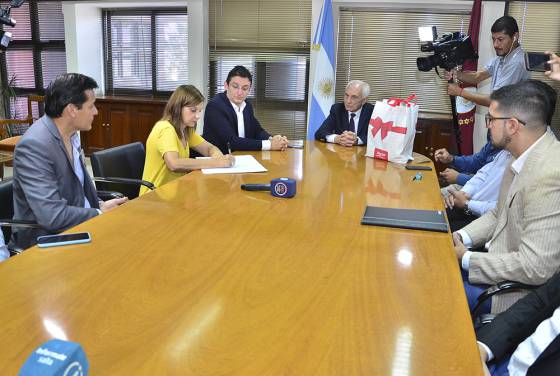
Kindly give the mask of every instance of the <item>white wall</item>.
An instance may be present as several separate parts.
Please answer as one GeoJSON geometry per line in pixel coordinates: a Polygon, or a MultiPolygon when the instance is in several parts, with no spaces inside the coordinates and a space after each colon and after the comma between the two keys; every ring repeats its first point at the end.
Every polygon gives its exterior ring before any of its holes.
{"type": "MultiPolygon", "coordinates": [[[[401,9],[405,8],[426,9],[472,10],[472,0],[436,0],[426,1],[418,0],[402,1],[372,0],[333,0],[333,12],[335,35],[337,35],[338,27],[338,17],[340,7],[363,7],[368,8],[377,7],[401,9]]],[[[482,2],[482,18],[479,36],[479,69],[485,66],[487,62],[495,56],[494,50],[492,46],[490,29],[493,22],[504,14],[505,2],[500,1],[482,2]]],[[[486,130],[484,124],[484,115],[487,111],[486,107],[478,106],[474,134],[474,145],[475,151],[479,150],[486,142],[486,130]]],[[[317,23],[319,18],[323,0],[312,0],[312,19],[311,39],[313,37],[317,23]]],[[[310,67],[311,67],[309,85],[309,97],[311,98],[313,84],[314,70],[313,72],[315,56],[312,49],[310,67]]],[[[485,93],[489,93],[490,80],[483,85],[479,87],[479,91],[485,93]]],[[[336,40],[335,42],[335,55],[336,53],[336,40]]]]}
{"type": "MultiPolygon", "coordinates": [[[[493,48],[490,29],[495,20],[504,15],[505,7],[505,2],[486,2],[482,1],[482,11],[481,15],[482,19],[479,36],[479,55],[478,68],[482,70],[488,62],[496,56],[493,48]]],[[[487,142],[487,130],[485,126],[485,122],[484,115],[488,112],[488,108],[484,106],[477,106],[475,122],[475,127],[473,137],[474,150],[477,151],[487,142]]],[[[490,80],[486,80],[482,84],[478,86],[478,92],[486,94],[490,94],[490,80]]]]}

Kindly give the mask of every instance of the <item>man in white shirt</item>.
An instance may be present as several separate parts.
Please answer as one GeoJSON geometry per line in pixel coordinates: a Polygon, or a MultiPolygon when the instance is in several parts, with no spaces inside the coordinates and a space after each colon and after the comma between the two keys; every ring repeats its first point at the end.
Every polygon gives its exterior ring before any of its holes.
{"type": "Polygon", "coordinates": [[[460,229],[495,207],[497,203],[499,192],[499,188],[505,170],[511,159],[511,154],[505,150],[501,150],[494,158],[491,162],[482,167],[460,190],[455,189],[453,185],[448,187],[444,196],[444,201],[452,233],[453,232],[460,229]]]}
{"type": "Polygon", "coordinates": [[[214,96],[208,103],[205,110],[204,121],[203,138],[220,149],[225,154],[240,150],[285,150],[288,145],[288,139],[281,135],[271,136],[261,125],[254,115],[253,107],[247,99],[252,86],[252,76],[248,69],[242,66],[235,66],[229,73],[224,84],[225,91],[214,96]]]}
{"type": "MultiPolygon", "coordinates": [[[[464,281],[469,305],[473,308],[481,285],[491,285],[507,279],[533,285],[544,284],[560,267],[560,200],[560,168],[557,163],[560,158],[560,143],[547,129],[547,121],[551,112],[549,94],[552,89],[543,83],[522,82],[496,90],[491,96],[492,101],[486,119],[493,145],[509,151],[514,159],[504,173],[497,206],[477,220],[453,234],[456,253],[464,273],[468,280],[464,281]],[[478,248],[485,247],[489,252],[471,252],[466,247],[478,248]]],[[[493,297],[490,310],[495,313],[505,310],[526,293],[520,292],[493,297]]]]}

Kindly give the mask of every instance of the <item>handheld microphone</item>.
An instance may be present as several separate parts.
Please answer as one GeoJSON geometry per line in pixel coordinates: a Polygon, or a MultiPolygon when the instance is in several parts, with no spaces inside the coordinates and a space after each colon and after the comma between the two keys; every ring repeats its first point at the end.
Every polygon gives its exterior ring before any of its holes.
{"type": "Polygon", "coordinates": [[[271,189],[271,184],[242,184],[241,187],[242,190],[251,191],[270,191],[271,189]]]}
{"type": "Polygon", "coordinates": [[[242,184],[241,187],[242,190],[251,191],[269,191],[273,197],[290,198],[296,195],[296,180],[289,178],[277,178],[272,180],[270,184],[242,184]]]}

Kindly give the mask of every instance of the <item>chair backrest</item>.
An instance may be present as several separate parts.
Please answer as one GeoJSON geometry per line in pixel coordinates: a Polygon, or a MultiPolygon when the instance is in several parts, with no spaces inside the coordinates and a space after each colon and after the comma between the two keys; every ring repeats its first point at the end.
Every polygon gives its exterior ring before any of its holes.
{"type": "MultiPolygon", "coordinates": [[[[135,179],[142,179],[145,157],[145,150],[144,145],[140,142],[137,142],[95,152],[91,156],[92,169],[94,177],[103,177],[107,178],[111,177],[135,179]]],[[[114,183],[103,183],[97,182],[96,186],[98,190],[106,190],[117,191],[124,194],[130,199],[138,197],[140,186],[114,183]]]]}
{"type": "Polygon", "coordinates": [[[33,104],[37,102],[39,117],[44,113],[44,109],[42,108],[44,100],[44,96],[31,94],[27,96],[28,102],[28,118],[32,120],[30,121],[32,122],[38,119],[33,117],[33,104]]]}
{"type": "Polygon", "coordinates": [[[27,97],[27,102],[28,112],[26,117],[15,119],[0,119],[0,140],[5,140],[0,145],[0,149],[3,150],[13,151],[15,148],[15,144],[19,141],[20,135],[24,133],[33,123],[38,118],[33,116],[33,111],[34,103],[37,104],[39,117],[44,112],[43,109],[44,96],[30,94],[27,97]]]}
{"type": "MultiPolygon", "coordinates": [[[[14,214],[13,199],[13,183],[12,179],[6,179],[1,181],[0,182],[0,218],[5,219],[12,219],[14,214]]],[[[1,227],[4,234],[5,241],[8,242],[10,238],[11,234],[11,227],[1,227]]]]}

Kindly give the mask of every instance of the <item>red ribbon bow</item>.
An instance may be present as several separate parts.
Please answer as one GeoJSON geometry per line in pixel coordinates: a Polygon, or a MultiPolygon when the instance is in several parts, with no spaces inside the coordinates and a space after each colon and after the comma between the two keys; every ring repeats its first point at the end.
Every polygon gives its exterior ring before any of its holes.
{"type": "Polygon", "coordinates": [[[392,121],[387,122],[383,122],[381,118],[377,117],[370,120],[369,124],[372,126],[371,131],[373,138],[381,130],[381,139],[384,140],[389,132],[393,132],[403,134],[407,133],[407,127],[398,127],[394,126],[392,121]]]}

